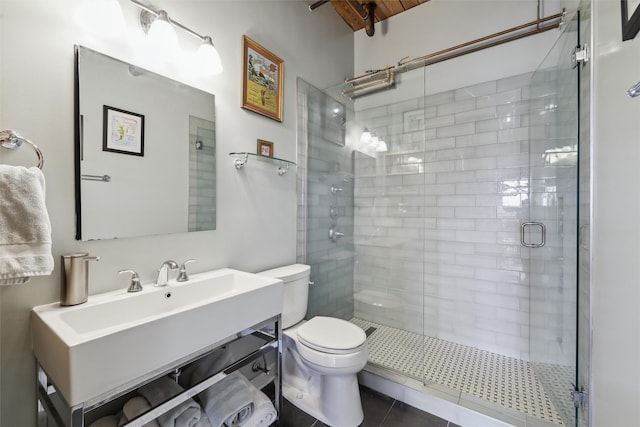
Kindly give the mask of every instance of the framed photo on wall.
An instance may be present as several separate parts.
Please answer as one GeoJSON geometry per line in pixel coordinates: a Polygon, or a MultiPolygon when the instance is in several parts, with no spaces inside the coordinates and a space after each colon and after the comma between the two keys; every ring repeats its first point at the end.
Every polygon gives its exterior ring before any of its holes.
{"type": "Polygon", "coordinates": [[[131,112],[105,105],[103,105],[103,151],[113,152],[139,156],[144,156],[144,115],[131,112]]]}
{"type": "Polygon", "coordinates": [[[624,41],[629,40],[634,38],[640,30],[640,0],[621,0],[622,35],[622,40],[624,41]]]}
{"type": "Polygon", "coordinates": [[[242,107],[275,120],[282,122],[283,103],[284,61],[247,36],[243,36],[243,59],[242,68],[243,76],[242,107]]]}
{"type": "Polygon", "coordinates": [[[264,140],[258,139],[257,142],[257,154],[263,156],[270,157],[274,157],[274,144],[275,143],[264,140]]]}

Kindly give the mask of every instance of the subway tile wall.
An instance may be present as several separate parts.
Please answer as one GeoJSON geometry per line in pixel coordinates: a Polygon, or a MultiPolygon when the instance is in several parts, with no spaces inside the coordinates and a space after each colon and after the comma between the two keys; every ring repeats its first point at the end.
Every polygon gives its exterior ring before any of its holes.
{"type": "Polygon", "coordinates": [[[556,90],[555,81],[543,81],[540,100],[530,98],[532,73],[508,78],[358,111],[356,117],[359,124],[374,131],[388,143],[389,151],[385,153],[355,152],[354,244],[357,255],[354,285],[355,317],[527,360],[529,360],[530,329],[546,334],[542,344],[554,351],[563,334],[549,318],[566,320],[560,316],[566,302],[561,299],[538,318],[531,311],[529,277],[534,274],[544,284],[542,293],[556,294],[569,273],[555,261],[564,255],[562,242],[550,241],[536,256],[536,262],[529,264],[531,250],[520,245],[520,223],[532,217],[546,220],[549,234],[563,235],[558,230],[559,198],[567,209],[576,201],[555,193],[556,180],[542,155],[555,141],[545,142],[534,150],[532,167],[539,169],[539,177],[531,181],[529,162],[530,117],[558,115],[549,110],[549,97],[556,90]]]}
{"type": "Polygon", "coordinates": [[[216,226],[216,186],[215,155],[216,151],[215,136],[215,123],[193,116],[189,116],[189,194],[188,231],[214,230],[216,226]],[[199,140],[200,144],[196,145],[199,140]]]}

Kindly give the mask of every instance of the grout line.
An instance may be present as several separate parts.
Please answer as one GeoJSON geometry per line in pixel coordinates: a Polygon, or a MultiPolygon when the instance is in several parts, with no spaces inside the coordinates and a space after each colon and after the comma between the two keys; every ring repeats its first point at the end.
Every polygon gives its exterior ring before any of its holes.
{"type": "MultiPolygon", "coordinates": [[[[380,427],[384,427],[384,423],[387,419],[392,409],[395,405],[397,401],[398,400],[394,399],[390,406],[385,415],[380,423],[380,427]]],[[[366,418],[366,415],[365,416],[366,418]]]]}

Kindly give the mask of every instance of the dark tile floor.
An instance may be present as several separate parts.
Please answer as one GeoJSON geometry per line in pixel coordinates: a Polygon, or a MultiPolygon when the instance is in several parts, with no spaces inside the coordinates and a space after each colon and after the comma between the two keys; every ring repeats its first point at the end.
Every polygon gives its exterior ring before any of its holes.
{"type": "MultiPolygon", "coordinates": [[[[368,388],[361,386],[361,398],[365,417],[361,427],[459,427],[454,424],[389,397],[368,388]]],[[[281,416],[279,427],[327,427],[326,425],[301,411],[285,399],[281,416]]]]}

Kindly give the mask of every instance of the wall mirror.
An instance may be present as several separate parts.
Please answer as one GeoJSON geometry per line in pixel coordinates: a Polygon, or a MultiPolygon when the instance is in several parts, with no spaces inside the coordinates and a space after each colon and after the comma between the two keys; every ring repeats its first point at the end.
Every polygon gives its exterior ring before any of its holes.
{"type": "Polygon", "coordinates": [[[81,46],[75,46],[76,94],[75,101],[76,115],[76,239],[84,241],[209,230],[216,229],[216,183],[215,96],[211,94],[81,46]]]}

